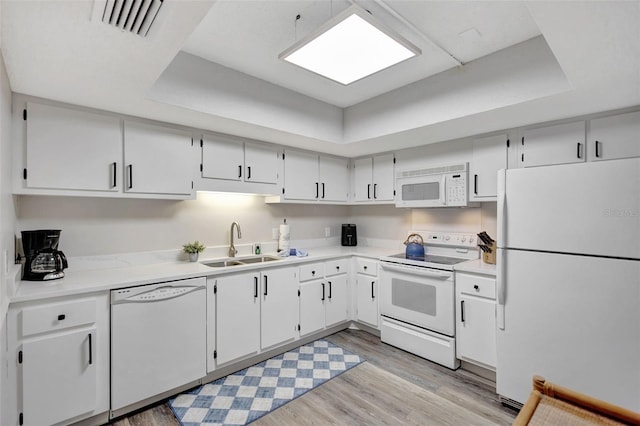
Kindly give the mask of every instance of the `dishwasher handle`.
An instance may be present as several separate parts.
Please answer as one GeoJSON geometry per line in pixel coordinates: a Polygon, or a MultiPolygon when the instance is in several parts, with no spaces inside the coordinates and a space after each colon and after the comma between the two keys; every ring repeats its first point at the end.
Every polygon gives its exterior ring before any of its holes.
{"type": "Polygon", "coordinates": [[[162,286],[146,291],[134,294],[130,296],[121,298],[117,300],[114,300],[112,295],[112,305],[127,303],[151,303],[180,297],[193,292],[206,289],[204,285],[196,286],[191,286],[169,285],[167,286],[162,286]]]}

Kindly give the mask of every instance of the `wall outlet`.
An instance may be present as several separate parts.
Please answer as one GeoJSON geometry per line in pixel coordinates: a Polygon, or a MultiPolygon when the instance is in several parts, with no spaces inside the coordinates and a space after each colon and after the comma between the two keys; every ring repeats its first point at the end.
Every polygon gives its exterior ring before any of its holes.
{"type": "Polygon", "coordinates": [[[279,236],[279,228],[272,228],[272,239],[277,240],[278,240],[279,236]]]}
{"type": "Polygon", "coordinates": [[[325,237],[330,237],[331,235],[331,228],[329,227],[325,227],[325,237]]]}

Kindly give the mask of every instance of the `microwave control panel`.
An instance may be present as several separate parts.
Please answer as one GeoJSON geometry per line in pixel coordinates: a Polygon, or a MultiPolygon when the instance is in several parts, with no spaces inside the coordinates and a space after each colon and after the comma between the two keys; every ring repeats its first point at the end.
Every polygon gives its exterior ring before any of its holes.
{"type": "Polygon", "coordinates": [[[455,207],[456,206],[467,206],[467,191],[466,172],[462,173],[454,173],[446,175],[446,194],[447,206],[455,207]]]}

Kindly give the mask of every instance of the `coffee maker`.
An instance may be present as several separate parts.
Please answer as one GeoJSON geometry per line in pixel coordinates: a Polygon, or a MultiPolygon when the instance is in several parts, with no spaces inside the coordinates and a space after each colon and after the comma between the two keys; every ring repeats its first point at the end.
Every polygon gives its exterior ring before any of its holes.
{"type": "Polygon", "coordinates": [[[68,267],[67,260],[63,252],[58,250],[58,246],[61,230],[35,230],[33,231],[22,231],[22,244],[25,257],[25,261],[23,273],[23,279],[31,281],[39,281],[59,279],[64,277],[64,269],[68,267]]]}

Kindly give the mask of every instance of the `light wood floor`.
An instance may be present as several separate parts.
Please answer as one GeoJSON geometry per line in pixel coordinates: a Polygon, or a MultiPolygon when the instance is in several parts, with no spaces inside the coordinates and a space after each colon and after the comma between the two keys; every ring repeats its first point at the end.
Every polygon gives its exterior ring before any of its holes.
{"type": "MultiPolygon", "coordinates": [[[[473,374],[460,369],[453,371],[383,343],[376,337],[359,330],[346,330],[325,338],[335,344],[365,358],[366,362],[333,379],[256,421],[254,425],[396,425],[510,425],[517,414],[499,403],[492,383],[473,374]]],[[[166,402],[115,422],[115,426],[180,426],[166,402]]]]}

